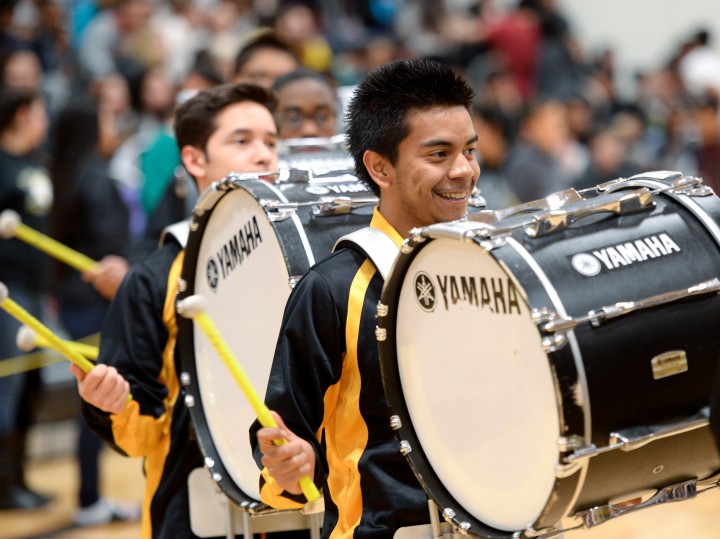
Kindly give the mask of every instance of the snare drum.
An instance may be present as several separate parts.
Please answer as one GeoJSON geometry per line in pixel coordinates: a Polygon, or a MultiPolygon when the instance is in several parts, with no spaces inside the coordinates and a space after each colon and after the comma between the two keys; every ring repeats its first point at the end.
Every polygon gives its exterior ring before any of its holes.
{"type": "Polygon", "coordinates": [[[384,384],[401,449],[429,496],[453,525],[477,537],[510,538],[557,533],[561,525],[592,526],[619,514],[655,503],[692,497],[698,489],[715,485],[720,461],[707,425],[711,380],[720,350],[717,329],[720,325],[720,227],[720,200],[698,180],[665,171],[607,183],[544,211],[504,211],[504,218],[494,223],[462,222],[440,224],[413,231],[387,280],[378,310],[380,358],[384,384]]]}
{"type": "MultiPolygon", "coordinates": [[[[336,240],[345,234],[368,225],[377,201],[370,191],[353,176],[332,176],[326,173],[322,179],[311,178],[305,173],[287,176],[281,181],[269,183],[254,175],[232,176],[214,186],[198,200],[191,225],[182,272],[181,298],[196,294],[204,296],[208,303],[208,312],[257,391],[262,395],[266,388],[285,304],[292,287],[315,262],[330,253],[336,240]]],[[[252,408],[206,337],[188,320],[179,317],[178,347],[185,397],[205,461],[215,480],[228,497],[244,506],[259,499],[259,470],[252,457],[248,430],[255,418],[252,408]]]]}

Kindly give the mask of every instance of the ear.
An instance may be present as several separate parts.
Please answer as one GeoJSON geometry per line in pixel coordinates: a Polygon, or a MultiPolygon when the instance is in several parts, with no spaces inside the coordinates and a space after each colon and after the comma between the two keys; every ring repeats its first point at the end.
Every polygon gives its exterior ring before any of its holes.
{"type": "Polygon", "coordinates": [[[367,149],[363,155],[363,162],[370,176],[381,189],[386,189],[392,184],[394,169],[388,159],[376,152],[367,149]]]}
{"type": "Polygon", "coordinates": [[[186,144],[181,151],[181,158],[185,167],[190,174],[199,181],[206,176],[207,166],[205,153],[200,149],[186,144]]]}

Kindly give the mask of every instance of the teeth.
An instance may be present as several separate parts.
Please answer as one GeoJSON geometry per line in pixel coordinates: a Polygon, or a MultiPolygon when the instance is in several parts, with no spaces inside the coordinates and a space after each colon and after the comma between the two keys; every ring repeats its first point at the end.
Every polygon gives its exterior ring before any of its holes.
{"type": "Polygon", "coordinates": [[[439,196],[446,199],[453,200],[461,200],[465,198],[466,198],[467,192],[463,192],[459,193],[438,193],[438,197],[439,196]]]}

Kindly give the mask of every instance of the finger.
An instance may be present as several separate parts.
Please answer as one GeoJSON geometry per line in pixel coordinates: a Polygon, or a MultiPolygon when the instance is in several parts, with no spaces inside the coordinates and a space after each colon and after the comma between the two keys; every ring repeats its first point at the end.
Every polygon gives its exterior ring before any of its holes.
{"type": "Polygon", "coordinates": [[[86,378],[87,374],[85,371],[84,371],[78,366],[73,363],[69,363],[69,370],[74,377],[80,382],[82,381],[86,378]]]}

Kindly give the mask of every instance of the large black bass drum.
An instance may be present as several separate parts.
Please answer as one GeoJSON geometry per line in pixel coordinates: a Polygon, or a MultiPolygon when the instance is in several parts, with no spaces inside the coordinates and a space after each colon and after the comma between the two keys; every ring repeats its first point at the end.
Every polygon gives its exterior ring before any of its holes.
{"type": "Polygon", "coordinates": [[[708,427],[709,393],[720,349],[716,328],[720,327],[720,199],[698,179],[673,172],[654,172],[606,183],[582,193],[569,190],[535,202],[497,212],[480,212],[464,222],[443,223],[412,231],[386,283],[378,310],[378,336],[383,381],[391,410],[390,419],[406,458],[444,518],[460,531],[482,538],[553,537],[566,529],[593,526],[621,514],[663,502],[686,499],[717,483],[720,460],[708,427]]]}
{"type": "MultiPolygon", "coordinates": [[[[372,193],[352,175],[325,173],[318,176],[305,171],[284,170],[280,176],[232,175],[214,185],[200,197],[193,214],[181,277],[179,299],[199,294],[208,300],[208,313],[261,396],[266,388],[285,304],[292,287],[314,263],[330,253],[336,240],[345,234],[368,225],[377,201],[372,193]]],[[[245,507],[259,500],[259,471],[251,453],[248,430],[255,418],[253,409],[204,334],[192,325],[192,321],[178,317],[178,347],[185,398],[205,461],[219,487],[231,499],[245,507]]]]}

